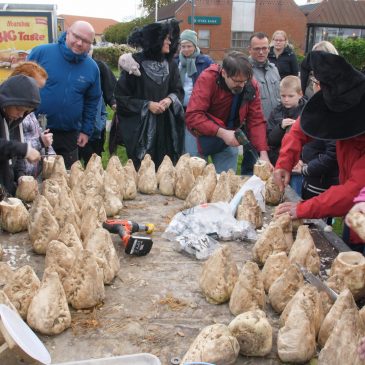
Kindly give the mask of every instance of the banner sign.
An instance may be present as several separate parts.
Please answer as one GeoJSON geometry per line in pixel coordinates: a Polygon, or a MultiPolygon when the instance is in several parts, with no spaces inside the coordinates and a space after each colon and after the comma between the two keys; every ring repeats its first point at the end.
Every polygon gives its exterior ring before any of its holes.
{"type": "Polygon", "coordinates": [[[52,18],[50,13],[40,12],[35,13],[23,12],[0,12],[0,81],[4,79],[10,72],[19,62],[24,61],[32,48],[41,44],[52,42],[52,18]]]}

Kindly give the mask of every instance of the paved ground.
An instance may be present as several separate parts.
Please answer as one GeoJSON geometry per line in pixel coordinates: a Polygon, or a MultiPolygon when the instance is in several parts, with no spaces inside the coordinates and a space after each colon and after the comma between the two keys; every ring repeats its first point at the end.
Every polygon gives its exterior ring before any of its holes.
{"type": "MultiPolygon", "coordinates": [[[[72,327],[58,336],[39,336],[51,354],[54,363],[93,358],[130,354],[144,352],[151,353],[159,357],[163,365],[169,365],[172,357],[182,357],[195,337],[203,327],[216,323],[228,324],[233,318],[229,311],[228,304],[214,305],[207,303],[200,291],[198,283],[202,263],[194,259],[175,251],[172,243],[161,238],[162,233],[173,215],[182,207],[182,201],[172,197],[138,195],[136,200],[124,203],[123,217],[142,223],[150,222],[156,224],[156,231],[153,236],[154,245],[150,254],[144,257],[127,257],[120,245],[118,237],[113,238],[120,257],[121,268],[112,285],[106,287],[106,297],[104,305],[92,310],[72,311],[72,327]]],[[[26,233],[11,235],[1,233],[0,240],[5,250],[4,261],[9,262],[14,269],[29,263],[41,279],[44,266],[44,257],[33,253],[26,233]]],[[[251,250],[253,243],[245,242],[229,242],[239,267],[247,260],[251,259],[251,250]]],[[[245,358],[240,356],[235,365],[274,365],[279,364],[276,353],[276,344],[267,358],[245,358]]],[[[23,364],[16,361],[9,351],[5,351],[0,357],[0,364],[13,365],[23,364]]],[[[267,304],[266,309],[274,329],[274,345],[278,328],[278,318],[267,304]]]]}

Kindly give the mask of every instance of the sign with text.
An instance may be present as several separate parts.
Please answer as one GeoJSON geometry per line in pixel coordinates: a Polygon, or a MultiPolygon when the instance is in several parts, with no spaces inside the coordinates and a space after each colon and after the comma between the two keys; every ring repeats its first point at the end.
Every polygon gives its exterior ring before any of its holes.
{"type": "MultiPolygon", "coordinates": [[[[201,16],[194,16],[194,24],[216,25],[220,25],[221,23],[221,17],[217,17],[201,16]]],[[[188,23],[191,24],[192,24],[192,18],[190,15],[188,18],[188,23]]]]}
{"type": "Polygon", "coordinates": [[[0,12],[0,80],[5,78],[3,77],[10,73],[10,70],[16,66],[19,62],[24,61],[32,48],[41,44],[52,42],[52,35],[51,31],[52,27],[50,14],[46,13],[30,13],[0,12]]]}

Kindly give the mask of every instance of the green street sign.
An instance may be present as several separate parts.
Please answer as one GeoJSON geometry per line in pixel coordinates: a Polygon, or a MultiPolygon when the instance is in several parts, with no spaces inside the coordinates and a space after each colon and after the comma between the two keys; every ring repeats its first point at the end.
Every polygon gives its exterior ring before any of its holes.
{"type": "MultiPolygon", "coordinates": [[[[214,25],[220,25],[221,23],[221,17],[217,17],[201,16],[194,16],[194,24],[214,25]]],[[[188,18],[188,23],[191,24],[192,24],[192,18],[190,15],[188,18]]]]}

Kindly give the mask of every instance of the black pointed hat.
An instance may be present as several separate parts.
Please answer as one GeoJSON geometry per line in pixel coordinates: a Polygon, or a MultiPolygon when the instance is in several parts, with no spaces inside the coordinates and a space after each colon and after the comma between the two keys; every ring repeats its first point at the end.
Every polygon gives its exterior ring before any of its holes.
{"type": "Polygon", "coordinates": [[[301,113],[300,124],[304,133],[316,139],[329,140],[339,140],[351,138],[361,134],[365,133],[365,123],[364,119],[365,111],[365,75],[358,71],[346,61],[343,57],[322,51],[312,51],[307,56],[306,62],[310,64],[316,79],[320,81],[321,90],[312,96],[301,113]]]}

